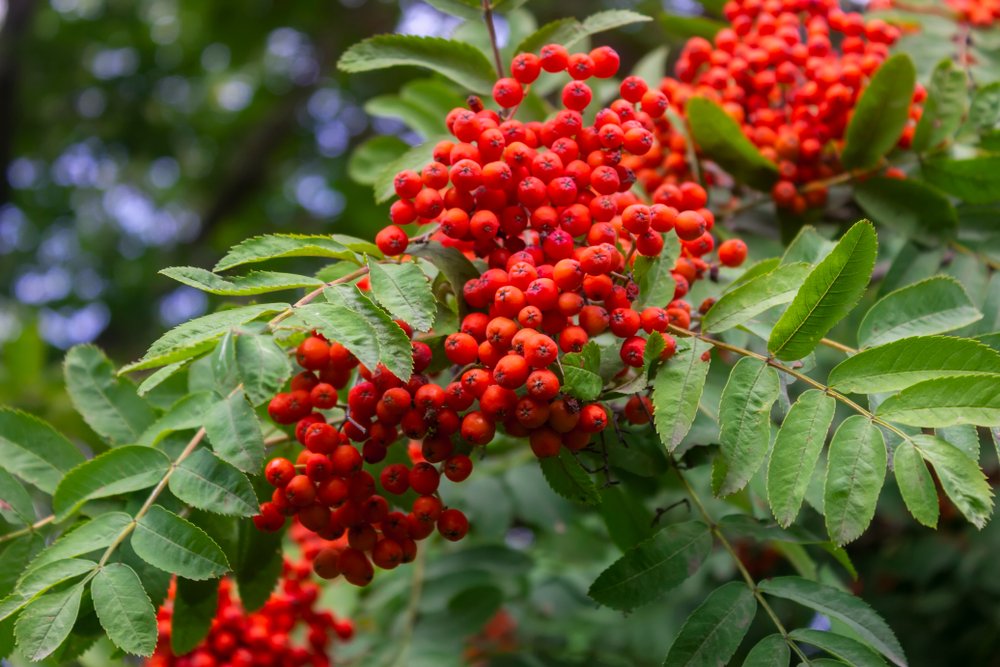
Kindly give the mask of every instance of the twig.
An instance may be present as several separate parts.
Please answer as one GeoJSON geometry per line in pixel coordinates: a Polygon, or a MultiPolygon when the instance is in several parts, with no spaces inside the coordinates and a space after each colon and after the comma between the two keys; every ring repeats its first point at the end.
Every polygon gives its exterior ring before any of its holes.
{"type": "Polygon", "coordinates": [[[820,343],[826,346],[840,351],[846,354],[851,355],[857,354],[858,350],[831,339],[825,338],[821,338],[820,343]]]}
{"type": "Polygon", "coordinates": [[[303,297],[294,304],[274,317],[267,325],[267,329],[273,329],[275,326],[294,313],[294,310],[308,304],[321,294],[326,289],[333,286],[350,282],[367,274],[369,271],[368,267],[362,267],[357,270],[349,274],[325,284],[317,288],[303,297]]]}
{"type": "Polygon", "coordinates": [[[504,78],[505,74],[494,24],[491,0],[482,0],[482,6],[484,19],[489,35],[493,54],[494,62],[498,78],[504,78]]]}
{"type": "Polygon", "coordinates": [[[34,532],[38,529],[47,525],[53,522],[55,518],[54,515],[49,515],[32,524],[21,529],[0,536],[0,543],[34,532]]]}

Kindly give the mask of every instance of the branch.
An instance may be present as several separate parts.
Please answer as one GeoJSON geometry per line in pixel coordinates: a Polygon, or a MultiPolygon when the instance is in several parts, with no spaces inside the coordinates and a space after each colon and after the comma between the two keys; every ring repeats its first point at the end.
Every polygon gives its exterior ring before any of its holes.
{"type": "Polygon", "coordinates": [[[504,69],[493,19],[492,7],[491,0],[482,0],[482,4],[484,20],[489,34],[495,66],[498,78],[504,78],[504,69]]]}
{"type": "Polygon", "coordinates": [[[367,274],[369,271],[368,267],[362,267],[357,270],[347,275],[327,283],[317,288],[303,297],[294,304],[274,317],[273,319],[268,322],[267,328],[273,330],[277,324],[293,314],[295,309],[306,305],[312,301],[326,289],[333,286],[350,282],[367,274]]]}
{"type": "Polygon", "coordinates": [[[53,522],[55,518],[54,515],[48,515],[32,524],[21,529],[0,536],[0,543],[20,537],[34,532],[38,529],[47,525],[53,522]]]}

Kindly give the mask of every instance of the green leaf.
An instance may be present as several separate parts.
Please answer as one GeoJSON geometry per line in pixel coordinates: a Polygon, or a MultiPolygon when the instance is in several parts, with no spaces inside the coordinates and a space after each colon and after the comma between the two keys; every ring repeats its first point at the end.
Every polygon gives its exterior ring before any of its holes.
{"type": "Polygon", "coordinates": [[[767,473],[767,492],[769,504],[776,519],[781,526],[788,527],[797,516],[834,416],[837,401],[820,390],[810,389],[802,394],[790,409],[779,430],[772,450],[767,473]]]}
{"type": "Polygon", "coordinates": [[[145,396],[172,376],[186,368],[188,361],[184,360],[167,365],[157,370],[146,377],[137,387],[136,392],[139,396],[145,396]]]}
{"type": "Polygon", "coordinates": [[[95,577],[91,586],[94,607],[97,615],[111,642],[127,653],[143,656],[150,656],[156,647],[158,634],[156,612],[137,574],[124,563],[110,563],[102,568],[95,577]]]}
{"type": "Polygon", "coordinates": [[[918,522],[931,528],[936,528],[939,516],[939,501],[935,485],[924,461],[911,442],[905,440],[893,452],[893,467],[895,478],[906,507],[918,522]]]}
{"type": "MultiPolygon", "coordinates": [[[[398,159],[409,150],[410,146],[400,138],[390,135],[378,135],[368,139],[351,153],[347,166],[348,175],[358,184],[373,186],[388,164],[398,159]]],[[[372,116],[395,118],[402,120],[412,128],[418,129],[414,126],[433,120],[426,118],[424,110],[393,95],[375,97],[365,104],[365,111],[372,116]]],[[[440,134],[445,128],[436,128],[434,134],[440,134]]],[[[435,126],[440,124],[440,119],[434,118],[435,126]]]]}
{"type": "Polygon", "coordinates": [[[874,74],[859,99],[845,133],[845,144],[840,158],[846,169],[870,169],[896,145],[909,118],[909,110],[916,82],[916,72],[912,61],[907,54],[897,54],[884,62],[874,74]]]}
{"type": "Polygon", "coordinates": [[[846,232],[832,252],[818,264],[806,278],[791,304],[774,327],[768,343],[768,350],[781,360],[796,360],[807,356],[832,327],[849,313],[865,291],[874,266],[877,250],[877,240],[873,226],[867,221],[861,221],[846,232]]]}
{"type": "Polygon", "coordinates": [[[32,525],[35,520],[35,512],[31,496],[21,483],[12,475],[0,467],[0,517],[11,524],[32,525]]]}
{"type": "Polygon", "coordinates": [[[75,467],[61,481],[53,496],[53,508],[57,521],[63,521],[75,512],[89,500],[132,492],[153,486],[161,480],[170,467],[171,461],[163,452],[149,447],[137,446],[123,446],[106,452],[75,467]]]}
{"type": "Polygon", "coordinates": [[[854,197],[862,209],[875,223],[899,230],[909,238],[931,245],[954,237],[958,224],[958,215],[950,200],[939,191],[915,179],[900,179],[884,177],[873,177],[857,184],[854,189],[854,197]]]}
{"type": "Polygon", "coordinates": [[[637,76],[647,81],[659,81],[667,75],[666,66],[666,62],[670,51],[667,46],[661,46],[647,52],[635,65],[631,72],[631,76],[637,76]]]}
{"type": "Polygon", "coordinates": [[[272,315],[286,310],[291,306],[283,303],[270,303],[240,307],[221,311],[200,317],[173,328],[153,343],[147,352],[140,360],[127,365],[120,370],[118,374],[161,366],[203,354],[213,347],[216,340],[229,330],[267,315],[272,315]]]}
{"type": "Polygon", "coordinates": [[[650,306],[665,307],[674,298],[675,290],[675,282],[672,273],[680,253],[680,242],[675,234],[664,235],[664,248],[658,256],[650,257],[643,255],[638,255],[635,259],[633,270],[634,279],[639,286],[639,295],[636,303],[640,306],[650,306]]]}
{"type": "Polygon", "coordinates": [[[24,607],[40,595],[63,583],[93,571],[97,566],[96,562],[80,559],[64,559],[52,562],[44,566],[30,570],[24,574],[13,593],[0,600],[0,621],[5,620],[24,607]]]}
{"type": "Polygon", "coordinates": [[[664,667],[714,667],[727,664],[741,643],[756,613],[756,600],[752,591],[743,582],[730,582],[713,591],[703,603],[688,616],[671,646],[664,662],[664,667]]]}
{"type": "Polygon", "coordinates": [[[31,572],[62,559],[71,558],[100,550],[110,546],[132,521],[132,517],[124,512],[106,512],[62,535],[50,546],[40,553],[28,566],[27,572],[31,572]]]}
{"type": "Polygon", "coordinates": [[[572,40],[577,40],[585,37],[582,24],[574,18],[567,17],[555,20],[542,26],[522,40],[514,50],[514,54],[525,53],[537,53],[541,47],[551,43],[566,44],[572,40]]]}
{"type": "Polygon", "coordinates": [[[864,641],[901,667],[906,667],[907,661],[903,649],[892,630],[882,617],[865,602],[856,596],[833,587],[795,576],[784,576],[764,580],[757,586],[765,594],[790,600],[819,612],[846,625],[864,641]]]}
{"type": "Polygon", "coordinates": [[[653,531],[653,515],[645,506],[642,498],[638,497],[629,490],[623,490],[621,484],[604,487],[599,490],[600,502],[598,509],[602,517],[609,536],[616,546],[623,552],[650,536],[653,531]]]}
{"type": "Polygon", "coordinates": [[[710,363],[701,359],[702,354],[710,350],[711,345],[697,339],[679,342],[677,353],[659,368],[654,379],[652,396],[654,424],[661,441],[669,452],[673,452],[687,434],[694,420],[704,387],[710,363]]]}
{"type": "Polygon", "coordinates": [[[223,460],[233,465],[244,472],[258,472],[263,463],[265,451],[265,446],[258,417],[242,392],[236,392],[216,403],[204,417],[204,428],[214,451],[223,460]]]}
{"type": "Polygon", "coordinates": [[[775,306],[792,301],[812,267],[808,263],[798,262],[778,266],[774,269],[750,279],[723,295],[704,316],[702,322],[702,329],[706,332],[718,333],[739,325],[775,306]]]}
{"type": "Polygon", "coordinates": [[[819,234],[815,228],[810,225],[805,225],[789,244],[780,260],[780,264],[789,264],[797,262],[805,262],[809,264],[816,264],[830,254],[838,244],[825,238],[819,234]]]}
{"type": "Polygon", "coordinates": [[[45,422],[31,415],[3,407],[0,411],[0,465],[9,472],[49,494],[53,493],[64,474],[85,459],[72,443],[45,422]]]}
{"type": "Polygon", "coordinates": [[[599,603],[620,610],[629,610],[650,602],[694,574],[711,550],[712,538],[708,527],[696,520],[683,523],[670,525],[629,550],[602,573],[591,586],[587,594],[599,603]]]}
{"type": "MultiPolygon", "coordinates": [[[[282,533],[266,533],[257,529],[251,521],[242,521],[239,526],[238,555],[234,564],[234,573],[238,587],[241,602],[247,611],[255,611],[264,605],[274,590],[283,568],[282,533]]],[[[215,607],[210,612],[214,616],[215,607]]]]}
{"type": "Polygon", "coordinates": [[[551,489],[560,496],[579,504],[593,506],[600,505],[601,498],[594,483],[589,475],[575,458],[566,448],[562,448],[557,456],[539,459],[542,472],[551,489]]]}
{"type": "Polygon", "coordinates": [[[1000,80],[978,87],[972,100],[969,111],[967,123],[975,132],[980,133],[994,129],[1000,122],[1000,80]]]}
{"type": "Polygon", "coordinates": [[[266,402],[283,387],[292,372],[292,367],[287,354],[270,336],[260,335],[241,334],[235,337],[234,353],[236,368],[236,375],[252,405],[260,405],[266,402]]]}
{"type": "Polygon", "coordinates": [[[921,427],[946,427],[961,424],[972,424],[980,426],[1000,426],[1000,376],[984,374],[930,379],[911,386],[885,400],[878,408],[877,413],[880,417],[903,424],[921,427]]]}
{"type": "Polygon", "coordinates": [[[450,79],[471,92],[490,95],[496,74],[490,62],[480,50],[466,43],[435,37],[420,37],[411,35],[385,34],[375,36],[355,44],[348,48],[339,59],[337,66],[343,72],[353,73],[377,70],[398,66],[416,66],[432,70],[450,79]]]}
{"type": "Polygon", "coordinates": [[[185,395],[178,400],[153,424],[148,428],[138,440],[138,444],[149,447],[157,446],[167,435],[175,432],[195,429],[201,426],[209,409],[218,399],[218,395],[210,391],[199,391],[185,395]]]}
{"type": "Polygon", "coordinates": [[[246,296],[302,288],[314,288],[320,286],[324,283],[316,278],[295,274],[266,271],[253,271],[245,275],[227,279],[203,268],[188,266],[179,266],[162,269],[158,272],[181,283],[212,294],[227,296],[246,296]]]}
{"type": "Polygon", "coordinates": [[[863,351],[847,359],[832,369],[828,377],[828,384],[840,391],[851,393],[880,393],[897,391],[925,380],[949,376],[963,376],[987,373],[1000,374],[1000,353],[972,339],[940,336],[919,336],[898,340],[863,351]]]}
{"type": "MultiPolygon", "coordinates": [[[[584,19],[582,23],[585,35],[589,36],[633,24],[651,21],[652,18],[636,12],[628,10],[613,9],[595,13],[584,19]]],[[[564,45],[568,47],[575,43],[574,41],[564,45]]]]}
{"type": "Polygon", "coordinates": [[[585,364],[583,354],[569,353],[563,359],[563,380],[562,389],[565,393],[585,401],[594,401],[600,394],[604,383],[602,377],[590,369],[599,367],[599,359],[597,364],[585,364]]]}
{"type": "Polygon", "coordinates": [[[778,634],[773,634],[765,637],[754,646],[745,658],[742,667],[788,667],[790,656],[789,646],[782,636],[778,634]]]}
{"type": "Polygon", "coordinates": [[[455,248],[442,246],[439,242],[429,242],[409,249],[411,255],[425,259],[437,268],[451,286],[453,294],[456,295],[458,305],[459,315],[464,317],[468,311],[468,307],[462,295],[463,286],[468,280],[478,278],[479,272],[466,256],[455,248]]]}
{"type": "Polygon", "coordinates": [[[887,454],[884,439],[881,430],[861,415],[854,415],[844,420],[836,430],[829,447],[824,493],[824,511],[828,533],[836,544],[843,545],[854,540],[863,533],[873,518],[876,504],[884,480],[887,462],[887,454]]]}
{"type": "Polygon", "coordinates": [[[971,523],[980,529],[984,527],[992,515],[993,507],[992,490],[979,466],[961,451],[938,437],[926,435],[917,435],[912,438],[912,443],[922,457],[931,464],[947,496],[971,523]]]}
{"type": "Polygon", "coordinates": [[[154,420],[153,411],[147,403],[137,395],[135,387],[129,383],[116,378],[111,363],[101,350],[91,345],[79,345],[70,349],[65,358],[63,368],[67,390],[76,410],[97,434],[115,443],[135,442],[138,437],[154,420]]]}
{"type": "Polygon", "coordinates": [[[257,263],[274,259],[293,257],[315,257],[347,260],[360,263],[357,252],[338,240],[335,235],[277,234],[266,234],[247,239],[232,247],[216,265],[212,271],[223,271],[251,263],[257,263]]]}
{"type": "Polygon", "coordinates": [[[1000,199],[1000,155],[988,155],[973,158],[958,160],[941,157],[925,160],[921,167],[923,176],[926,181],[951,195],[959,198],[970,204],[991,204],[1000,199]]]}
{"type": "Polygon", "coordinates": [[[171,623],[171,634],[170,639],[171,651],[176,655],[184,655],[194,650],[205,638],[210,630],[219,606],[219,581],[215,579],[204,581],[192,581],[178,578],[171,623]]]}
{"type": "Polygon", "coordinates": [[[743,488],[760,467],[766,456],[770,442],[770,411],[779,394],[779,379],[776,370],[757,358],[743,357],[734,366],[721,396],[719,413],[720,431],[720,452],[726,468],[726,477],[715,489],[717,495],[722,496],[730,495],[743,488]]]}
{"type": "Polygon", "coordinates": [[[856,667],[884,667],[887,663],[875,652],[860,642],[832,632],[807,629],[794,629],[789,634],[790,638],[798,642],[813,645],[832,655],[843,660],[849,665],[856,667]]]}
{"type": "Polygon", "coordinates": [[[861,347],[873,347],[911,336],[938,334],[962,327],[982,318],[982,314],[973,304],[959,282],[948,276],[940,275],[923,280],[890,293],[874,304],[865,315],[858,329],[858,340],[861,347]]]}
{"type": "Polygon", "coordinates": [[[965,71],[957,66],[950,58],[939,63],[932,74],[927,97],[924,103],[923,113],[917,125],[911,147],[914,152],[921,153],[953,137],[959,128],[969,106],[968,83],[965,71]]]}
{"type": "Polygon", "coordinates": [[[225,555],[217,544],[200,528],[158,505],[153,505],[137,524],[131,539],[131,545],[138,556],[155,567],[188,579],[201,580],[220,576],[228,571],[229,565],[225,555]]]}
{"type": "Polygon", "coordinates": [[[180,500],[197,508],[226,515],[252,516],[258,513],[258,501],[250,482],[244,474],[231,465],[223,461],[206,449],[199,449],[179,464],[169,479],[169,490],[180,500]]]}
{"type": "Polygon", "coordinates": [[[680,41],[685,41],[693,37],[700,37],[712,40],[721,29],[727,27],[727,23],[699,16],[681,15],[662,13],[658,17],[659,22],[668,37],[680,41]]]}
{"type": "Polygon", "coordinates": [[[318,330],[332,340],[338,341],[346,347],[368,368],[374,369],[380,362],[404,382],[408,381],[412,372],[412,352],[409,339],[403,331],[386,312],[377,306],[356,288],[348,285],[329,287],[324,293],[329,304],[310,304],[300,309],[290,320],[303,321],[311,328],[318,330]]]}
{"type": "Polygon", "coordinates": [[[406,322],[417,331],[429,331],[433,324],[437,310],[436,302],[429,280],[417,264],[410,262],[399,264],[391,263],[381,264],[368,260],[369,272],[372,297],[380,304],[395,318],[406,322]]]}
{"type": "Polygon", "coordinates": [[[79,614],[85,584],[81,583],[63,590],[47,593],[36,599],[23,610],[15,625],[15,634],[18,646],[22,654],[30,660],[37,662],[52,654],[68,637],[79,614]]]}
{"type": "Polygon", "coordinates": [[[738,182],[745,183],[759,190],[769,190],[778,178],[777,166],[762,155],[755,145],[746,137],[738,123],[733,119],[716,102],[700,97],[693,97],[687,101],[686,114],[694,141],[704,154],[733,176],[738,182]]]}
{"type": "MultiPolygon", "coordinates": [[[[397,173],[404,170],[412,170],[418,172],[433,159],[433,150],[439,137],[430,137],[425,143],[412,147],[393,161],[386,164],[384,168],[377,176],[373,184],[374,195],[376,203],[383,203],[395,197],[394,178],[397,173]]],[[[413,251],[409,247],[407,251],[413,251]]]]}

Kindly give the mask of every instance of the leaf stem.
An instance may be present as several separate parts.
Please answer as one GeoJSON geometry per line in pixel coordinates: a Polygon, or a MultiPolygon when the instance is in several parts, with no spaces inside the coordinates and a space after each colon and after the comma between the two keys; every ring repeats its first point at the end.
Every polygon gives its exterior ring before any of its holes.
{"type": "Polygon", "coordinates": [[[489,34],[492,50],[494,62],[498,78],[504,78],[504,70],[497,37],[493,19],[493,13],[491,0],[482,0],[483,17],[489,34]]]}
{"type": "Polygon", "coordinates": [[[35,532],[36,530],[53,522],[55,518],[54,515],[49,515],[32,524],[21,529],[0,536],[0,543],[20,537],[27,534],[35,532]]]}
{"type": "Polygon", "coordinates": [[[729,344],[699,333],[673,325],[669,325],[669,331],[679,336],[696,338],[713,346],[743,356],[755,358],[778,370],[821,391],[851,408],[872,422],[887,429],[907,442],[911,436],[890,423],[880,418],[845,395],[814,379],[779,362],[775,359],[738,346],[729,344]]]}
{"type": "Polygon", "coordinates": [[[367,265],[349,274],[320,286],[300,299],[294,304],[274,317],[267,325],[267,329],[272,329],[279,323],[294,313],[294,310],[308,304],[321,294],[326,289],[333,286],[350,282],[367,274],[369,271],[367,265]]]}
{"type": "Polygon", "coordinates": [[[804,664],[808,665],[812,664],[807,656],[789,635],[788,631],[778,616],[759,589],[755,580],[745,566],[734,548],[711,516],[700,497],[691,485],[675,462],[671,457],[672,465],[685,491],[704,520],[708,524],[713,535],[732,558],[745,582],[784,640],[804,664]]]}
{"type": "Polygon", "coordinates": [[[858,353],[858,350],[831,339],[825,338],[820,339],[821,344],[849,355],[853,355],[858,353]]]}
{"type": "Polygon", "coordinates": [[[994,270],[1000,270],[1000,262],[997,262],[982,254],[957,241],[952,241],[948,244],[952,249],[958,252],[972,257],[994,270]]]}

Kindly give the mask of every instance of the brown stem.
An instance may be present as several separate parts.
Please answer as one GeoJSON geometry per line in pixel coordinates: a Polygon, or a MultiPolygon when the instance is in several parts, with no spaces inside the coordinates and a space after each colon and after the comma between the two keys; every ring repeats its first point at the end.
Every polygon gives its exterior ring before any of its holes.
{"type": "Polygon", "coordinates": [[[312,301],[323,292],[326,288],[352,281],[367,274],[369,271],[368,267],[362,267],[357,270],[347,275],[325,284],[317,288],[303,297],[294,304],[274,317],[267,325],[268,329],[273,329],[277,324],[293,314],[295,309],[306,305],[312,301]]]}
{"type": "Polygon", "coordinates": [[[491,0],[482,0],[482,6],[484,19],[489,34],[495,66],[498,78],[505,78],[504,69],[494,24],[491,0]]]}

